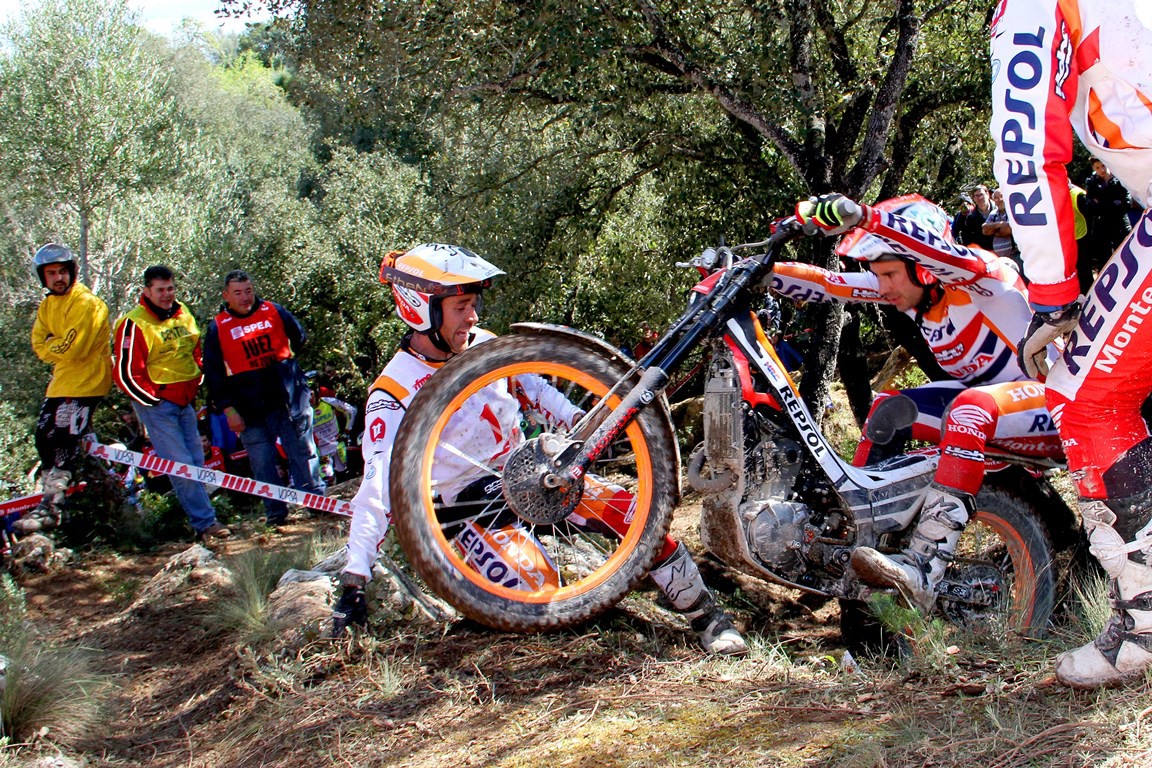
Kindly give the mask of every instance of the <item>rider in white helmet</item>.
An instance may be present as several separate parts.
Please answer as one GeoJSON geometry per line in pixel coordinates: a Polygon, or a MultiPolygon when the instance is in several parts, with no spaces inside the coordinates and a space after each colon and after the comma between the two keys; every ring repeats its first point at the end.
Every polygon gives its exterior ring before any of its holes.
{"type": "MultiPolygon", "coordinates": [[[[343,577],[344,589],[333,615],[333,635],[341,634],[349,624],[366,624],[367,612],[364,590],[390,521],[388,483],[391,449],[398,426],[416,391],[453,355],[495,336],[477,327],[482,291],[503,271],[466,249],[454,245],[425,244],[404,252],[389,253],[382,264],[381,281],[391,285],[399,316],[411,329],[370,389],[365,411],[364,455],[365,475],[357,495],[347,548],[348,562],[343,577]]],[[[702,579],[687,550],[668,537],[651,576],[676,608],[688,618],[707,652],[727,654],[746,653],[747,646],[702,579]]],[[[550,418],[571,424],[583,413],[540,377],[517,376],[518,398],[501,389],[481,393],[503,430],[494,430],[491,422],[450,424],[451,440],[466,455],[494,455],[521,438],[521,409],[526,407],[548,413],[550,418]]],[[[549,559],[527,531],[513,524],[506,529],[490,532],[492,541],[480,542],[496,553],[502,547],[511,560],[524,561],[523,552],[535,549],[529,558],[540,566],[522,574],[525,589],[535,589],[552,578],[549,559]]],[[[486,492],[472,462],[440,450],[432,473],[442,497],[451,502],[486,492]]]]}

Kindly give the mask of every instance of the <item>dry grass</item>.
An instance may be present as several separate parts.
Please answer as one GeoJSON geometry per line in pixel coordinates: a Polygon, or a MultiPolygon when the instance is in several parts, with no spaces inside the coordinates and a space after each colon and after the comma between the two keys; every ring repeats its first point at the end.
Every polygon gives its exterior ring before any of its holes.
{"type": "Polygon", "coordinates": [[[95,730],[101,720],[100,699],[110,683],[107,677],[95,672],[90,652],[68,645],[57,646],[35,635],[28,621],[24,593],[6,573],[0,577],[0,655],[4,661],[3,684],[0,688],[0,748],[11,748],[37,739],[64,745],[75,744],[95,730]]]}
{"type": "Polygon", "coordinates": [[[652,638],[632,629],[597,627],[584,634],[518,638],[456,628],[444,637],[435,630],[402,630],[382,644],[363,640],[339,645],[313,646],[300,658],[309,684],[261,689],[276,705],[253,712],[267,747],[257,750],[243,738],[232,745],[238,764],[292,765],[289,755],[308,746],[318,765],[497,766],[738,766],[994,766],[998,768],[1104,765],[1152,748],[1136,703],[1147,689],[1086,696],[1049,685],[1044,646],[1005,640],[993,658],[983,648],[954,651],[947,664],[929,669],[915,660],[859,659],[855,665],[841,665],[837,648],[814,654],[790,654],[788,644],[752,634],[752,654],[741,660],[705,658],[675,643],[662,631],[652,638]]]}
{"type": "Polygon", "coordinates": [[[234,576],[233,587],[229,593],[221,597],[214,605],[214,614],[219,628],[235,631],[240,641],[246,644],[258,644],[276,636],[278,629],[267,620],[268,598],[282,575],[289,569],[307,569],[333,551],[336,546],[332,535],[316,534],[302,539],[293,539],[288,546],[275,548],[257,547],[247,548],[227,558],[225,563],[234,576]]]}

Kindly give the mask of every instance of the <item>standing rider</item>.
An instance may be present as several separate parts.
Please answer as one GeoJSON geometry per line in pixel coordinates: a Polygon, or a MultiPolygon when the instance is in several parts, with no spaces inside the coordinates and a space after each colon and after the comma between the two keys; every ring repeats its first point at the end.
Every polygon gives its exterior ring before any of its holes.
{"type": "Polygon", "coordinates": [[[37,250],[33,260],[40,282],[49,291],[38,307],[31,335],[32,349],[40,359],[53,366],[53,373],[39,415],[35,432],[35,445],[40,458],[43,498],[37,508],[14,523],[17,533],[31,533],[59,525],[61,506],[79,460],[81,436],[90,428],[92,410],[111,389],[112,371],[109,343],[111,331],[107,304],[77,280],[76,260],[71,250],[64,245],[49,243],[37,250]]]}
{"type": "Polygon", "coordinates": [[[992,26],[992,134],[997,143],[995,169],[1006,195],[1013,229],[1031,285],[1030,295],[1036,314],[1021,343],[1021,358],[1031,376],[1046,376],[1047,395],[1080,496],[1080,508],[1092,551],[1110,578],[1114,615],[1097,640],[1057,658],[1056,675],[1062,683],[1078,688],[1096,688],[1143,677],[1152,662],[1152,438],[1140,410],[1152,390],[1152,321],[1152,213],[1146,209],[1101,272],[1081,308],[1077,275],[1073,204],[1069,194],[1066,166],[1073,156],[1073,130],[1093,156],[1103,161],[1145,209],[1152,193],[1152,6],[1146,0],[1008,0],[999,4],[992,26]],[[1071,332],[1062,357],[1049,372],[1041,350],[1052,340],[1071,332]]]}
{"type": "Polygon", "coordinates": [[[1043,385],[1029,380],[1018,365],[1014,343],[1031,319],[1025,285],[1012,263],[981,249],[954,244],[945,211],[919,195],[905,195],[868,207],[833,193],[797,204],[799,221],[829,235],[848,233],[837,246],[837,254],[868,263],[869,272],[835,273],[805,264],[787,263],[775,265],[772,289],[787,297],[809,301],[868,302],[888,303],[912,318],[950,381],[933,382],[910,389],[880,393],[873,404],[853,463],[860,466],[889,456],[894,438],[923,440],[941,445],[940,462],[909,545],[902,554],[890,557],[866,546],[853,551],[851,566],[865,583],[898,588],[911,604],[928,613],[960,536],[975,509],[974,497],[983,482],[987,444],[1027,456],[1059,458],[1061,454],[1055,426],[1046,410],[1043,385]]]}
{"type": "Polygon", "coordinates": [[[313,410],[313,437],[319,457],[321,475],[327,483],[332,483],[347,470],[346,434],[355,422],[357,414],[357,407],[335,397],[331,389],[319,382],[318,371],[311,371],[306,374],[311,389],[310,400],[313,410]]]}
{"type": "MultiPolygon", "coordinates": [[[[349,623],[366,623],[365,586],[390,521],[388,489],[391,450],[400,421],[417,390],[453,355],[495,336],[477,327],[482,292],[502,271],[466,249],[454,245],[426,244],[405,252],[391,252],[382,263],[381,282],[391,283],[399,317],[412,328],[370,389],[365,411],[365,475],[356,497],[347,550],[348,563],[343,576],[344,590],[334,612],[333,635],[339,635],[349,623]]],[[[687,549],[668,537],[650,575],[676,609],[688,618],[706,652],[721,654],[746,653],[746,644],[705,584],[687,549]]],[[[532,407],[568,424],[583,415],[565,396],[537,377],[517,377],[518,395],[532,407]]],[[[518,433],[522,403],[507,391],[495,396],[490,408],[505,435],[518,433]]],[[[473,469],[438,449],[435,458],[443,476],[457,478],[473,469]]],[[[493,429],[486,424],[483,433],[492,440],[493,429]]],[[[627,493],[623,489],[607,486],[616,493],[627,493]]]]}

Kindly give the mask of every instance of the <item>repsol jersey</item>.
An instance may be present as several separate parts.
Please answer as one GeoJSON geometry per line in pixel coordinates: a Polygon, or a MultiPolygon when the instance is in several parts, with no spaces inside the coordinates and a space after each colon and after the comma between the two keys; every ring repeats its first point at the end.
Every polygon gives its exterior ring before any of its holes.
{"type": "Polygon", "coordinates": [[[1052,307],[1065,305],[1077,298],[1075,218],[1065,165],[1073,158],[1073,132],[1094,156],[1104,161],[1140,204],[1147,205],[1152,181],[1152,26],[1152,6],[1145,0],[1001,0],[993,20],[991,44],[993,104],[991,130],[996,146],[994,172],[1003,189],[1015,239],[1020,249],[1034,305],[1052,307]]]}
{"type": "MultiPolygon", "coordinates": [[[[1016,342],[1024,336],[1032,315],[1024,283],[1012,263],[982,250],[957,245],[898,215],[866,207],[863,228],[886,241],[891,252],[914,261],[938,279],[944,290],[938,301],[925,311],[908,310],[943,370],[953,378],[971,386],[1027,379],[1016,360],[1016,342]]],[[[803,301],[888,303],[879,292],[878,280],[871,272],[839,273],[800,263],[779,263],[774,268],[771,288],[786,298],[803,301]]],[[[1050,357],[1055,359],[1056,349],[1051,348],[1050,357]]]]}
{"type": "Polygon", "coordinates": [[[256,310],[246,317],[238,318],[226,311],[216,315],[219,342],[226,373],[230,376],[261,369],[292,357],[291,345],[282,320],[274,304],[270,302],[262,302],[256,310]]]}

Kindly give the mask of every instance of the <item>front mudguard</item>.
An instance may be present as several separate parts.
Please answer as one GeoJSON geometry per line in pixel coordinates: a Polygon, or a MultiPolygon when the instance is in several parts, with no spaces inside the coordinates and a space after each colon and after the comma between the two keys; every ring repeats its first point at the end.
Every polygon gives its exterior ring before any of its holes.
{"type": "MultiPolygon", "coordinates": [[[[512,333],[551,336],[569,343],[578,344],[604,357],[612,360],[625,370],[637,369],[630,379],[632,386],[638,383],[643,369],[636,368],[636,362],[625,355],[618,349],[607,342],[591,334],[567,326],[526,322],[513,324],[510,329],[512,333]]],[[[670,407],[666,397],[662,392],[656,404],[661,415],[661,423],[665,433],[663,436],[672,447],[677,468],[681,467],[681,454],[671,416],[670,407]]],[[[678,505],[682,497],[682,472],[678,471],[674,502],[678,505]]]]}

